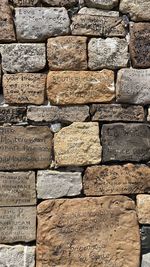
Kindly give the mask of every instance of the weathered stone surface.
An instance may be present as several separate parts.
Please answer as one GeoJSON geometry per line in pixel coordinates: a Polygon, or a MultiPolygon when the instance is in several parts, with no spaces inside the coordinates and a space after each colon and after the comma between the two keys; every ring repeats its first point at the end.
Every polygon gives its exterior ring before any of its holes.
{"type": "Polygon", "coordinates": [[[150,251],[150,226],[148,225],[142,225],[140,233],[141,233],[141,243],[143,253],[145,251],[150,251]]]}
{"type": "Polygon", "coordinates": [[[34,6],[39,3],[39,0],[11,0],[14,5],[17,6],[21,7],[30,6],[28,7],[34,6]]]}
{"type": "Polygon", "coordinates": [[[107,16],[112,17],[110,16],[115,17],[119,17],[119,12],[115,11],[105,10],[101,10],[94,8],[90,8],[84,7],[80,9],[78,13],[78,14],[82,14],[95,15],[103,16],[107,16]]]}
{"type": "Polygon", "coordinates": [[[131,19],[135,21],[150,21],[150,1],[148,0],[121,0],[119,9],[122,13],[129,14],[131,19]]]}
{"type": "Polygon", "coordinates": [[[6,266],[25,267],[34,267],[35,265],[35,247],[33,246],[14,245],[13,246],[5,245],[0,245],[0,266],[2,267],[6,266]]]}
{"type": "Polygon", "coordinates": [[[15,172],[11,173],[7,172],[0,172],[0,206],[23,206],[32,205],[36,204],[36,199],[35,180],[35,173],[30,171],[31,172],[15,172]]]}
{"type": "Polygon", "coordinates": [[[148,109],[148,115],[147,120],[150,121],[150,106],[148,109]]]}
{"type": "Polygon", "coordinates": [[[140,70],[142,69],[133,69],[129,68],[131,69],[123,69],[119,70],[117,78],[116,93],[117,102],[123,103],[140,104],[144,105],[149,104],[150,104],[150,69],[140,70]]]}
{"type": "Polygon", "coordinates": [[[128,44],[126,40],[125,39],[113,38],[108,38],[104,39],[98,38],[92,38],[89,43],[88,47],[88,51],[89,59],[88,65],[91,70],[95,70],[103,68],[116,69],[123,67],[126,67],[129,59],[128,48],[128,44]]]}
{"type": "Polygon", "coordinates": [[[34,73],[20,73],[16,74],[5,74],[3,77],[3,82],[4,98],[6,103],[13,104],[15,103],[20,104],[35,104],[40,105],[38,104],[43,104],[44,100],[45,91],[46,85],[46,74],[34,73]]]}
{"type": "Polygon", "coordinates": [[[102,157],[103,162],[112,161],[136,161],[138,162],[142,160],[145,161],[149,161],[150,159],[150,125],[146,124],[142,124],[134,123],[136,124],[118,123],[113,123],[115,124],[103,125],[102,130],[102,136],[101,141],[102,139],[103,155],[103,159],[102,157]]]}
{"type": "Polygon", "coordinates": [[[81,121],[85,121],[89,116],[89,107],[84,105],[85,106],[67,106],[69,107],[64,106],[60,107],[56,106],[43,106],[37,107],[33,106],[29,106],[27,112],[27,116],[28,120],[34,121],[37,122],[63,122],[67,123],[81,121]]]}
{"type": "Polygon", "coordinates": [[[80,195],[82,188],[82,176],[80,172],[63,172],[57,171],[45,170],[43,171],[38,171],[37,178],[37,194],[39,199],[43,199],[58,198],[66,196],[75,196],[80,195]]]}
{"type": "Polygon", "coordinates": [[[93,104],[90,109],[90,112],[92,117],[92,121],[144,121],[144,110],[142,106],[132,106],[116,104],[93,104]]]}
{"type": "Polygon", "coordinates": [[[149,267],[150,265],[150,253],[145,253],[147,254],[143,254],[142,257],[142,263],[141,267],[149,267]]]}
{"type": "Polygon", "coordinates": [[[141,194],[139,196],[138,194],[136,199],[137,203],[137,211],[139,222],[139,223],[144,224],[150,224],[150,215],[149,211],[150,203],[150,195],[144,194],[145,195],[141,194]]]}
{"type": "Polygon", "coordinates": [[[1,232],[0,238],[0,242],[1,244],[6,243],[12,243],[21,241],[28,242],[35,240],[36,236],[36,207],[0,207],[0,234],[1,232]]]}
{"type": "Polygon", "coordinates": [[[148,166],[144,165],[140,165],[126,164],[127,165],[119,166],[120,165],[107,166],[101,165],[103,166],[98,166],[88,167],[85,172],[83,179],[83,183],[84,193],[88,196],[95,196],[115,194],[135,194],[139,193],[150,192],[150,169],[148,166]]]}
{"type": "Polygon", "coordinates": [[[120,17],[115,17],[109,16],[111,17],[105,16],[99,16],[97,15],[95,16],[87,14],[78,14],[72,17],[72,19],[71,30],[73,35],[77,35],[94,36],[100,36],[109,37],[107,36],[114,37],[125,37],[126,33],[125,25],[124,20],[120,17]]]}
{"type": "Polygon", "coordinates": [[[118,0],[85,0],[86,5],[89,7],[91,7],[103,9],[111,9],[118,5],[118,0]]]}
{"type": "Polygon", "coordinates": [[[11,42],[15,41],[15,34],[13,24],[13,20],[11,10],[8,3],[8,0],[1,0],[0,3],[0,42],[11,42]]]}
{"type": "Polygon", "coordinates": [[[2,68],[4,72],[16,73],[17,72],[36,72],[41,70],[45,67],[46,61],[46,55],[45,44],[25,44],[15,43],[17,44],[12,44],[2,45],[0,48],[1,48],[2,58],[2,68]]]}
{"type": "Polygon", "coordinates": [[[30,42],[35,41],[41,41],[45,40],[51,36],[64,35],[69,33],[69,28],[70,22],[66,9],[62,7],[63,8],[50,8],[38,7],[36,8],[33,7],[29,8],[16,8],[15,11],[15,20],[17,39],[20,41],[26,41],[30,42]]]}
{"type": "Polygon", "coordinates": [[[131,267],[139,267],[140,245],[139,229],[138,225],[134,202],[129,198],[122,196],[115,196],[113,197],[89,198],[76,199],[48,200],[41,203],[38,207],[38,226],[37,249],[37,267],[42,267],[61,266],[65,267],[70,266],[78,266],[83,267],[92,266],[131,267]]]}
{"type": "Polygon", "coordinates": [[[78,2],[78,0],[42,0],[42,2],[47,4],[51,6],[61,6],[70,7],[77,4],[78,2]]]}
{"type": "Polygon", "coordinates": [[[23,121],[25,121],[26,111],[26,107],[22,107],[8,106],[0,106],[0,123],[17,123],[23,121]]]}
{"type": "Polygon", "coordinates": [[[107,70],[103,70],[98,72],[84,71],[64,71],[60,72],[52,71],[54,72],[49,72],[47,80],[47,92],[48,98],[52,104],[60,105],[75,104],[81,104],[101,102],[108,102],[115,98],[114,76],[114,72],[107,70]]]}
{"type": "Polygon", "coordinates": [[[86,37],[66,36],[60,36],[62,37],[57,37],[48,39],[47,48],[47,55],[49,67],[52,70],[86,70],[87,68],[87,39],[86,37]]]}
{"type": "Polygon", "coordinates": [[[134,68],[149,68],[150,66],[150,42],[149,44],[150,36],[150,23],[134,23],[136,24],[132,24],[130,28],[131,33],[130,42],[130,52],[131,56],[132,64],[134,68]]]}
{"type": "Polygon", "coordinates": [[[42,127],[38,126],[36,127],[30,126],[32,127],[13,126],[11,127],[8,126],[4,127],[0,127],[0,170],[17,170],[28,169],[47,168],[51,161],[51,144],[52,136],[51,132],[48,127],[42,127]]]}
{"type": "Polygon", "coordinates": [[[54,139],[54,143],[55,161],[58,166],[82,166],[90,164],[96,164],[100,162],[101,160],[101,149],[99,135],[99,130],[98,123],[90,122],[85,123],[79,122],[74,122],[69,126],[62,129],[57,133],[55,134],[54,139]]]}

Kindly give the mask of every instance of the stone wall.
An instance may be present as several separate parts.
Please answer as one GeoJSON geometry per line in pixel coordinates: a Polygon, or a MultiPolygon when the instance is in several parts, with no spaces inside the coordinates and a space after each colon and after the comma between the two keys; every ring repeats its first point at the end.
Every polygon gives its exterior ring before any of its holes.
{"type": "Polygon", "coordinates": [[[138,267],[150,267],[150,123],[150,0],[9,0],[0,0],[0,90],[1,94],[0,99],[0,267],[138,267]]]}

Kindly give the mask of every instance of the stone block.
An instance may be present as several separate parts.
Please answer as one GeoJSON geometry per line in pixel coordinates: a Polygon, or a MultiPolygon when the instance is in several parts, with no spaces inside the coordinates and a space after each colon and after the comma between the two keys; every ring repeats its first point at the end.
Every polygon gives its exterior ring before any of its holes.
{"type": "Polygon", "coordinates": [[[0,123],[18,123],[26,120],[26,107],[22,107],[8,106],[0,106],[0,123]]]}
{"type": "Polygon", "coordinates": [[[40,0],[11,0],[13,4],[14,5],[20,7],[30,7],[34,6],[39,3],[40,0]]]}
{"type": "Polygon", "coordinates": [[[48,73],[47,84],[47,95],[49,100],[51,104],[57,105],[84,104],[96,102],[108,102],[115,98],[115,94],[114,79],[114,75],[113,71],[107,70],[103,70],[98,72],[86,71],[60,71],[62,72],[54,71],[48,73]]]}
{"type": "Polygon", "coordinates": [[[64,6],[68,8],[69,7],[71,7],[78,4],[78,0],[42,0],[42,2],[48,4],[46,5],[55,6],[64,6]]]}
{"type": "Polygon", "coordinates": [[[147,120],[150,121],[150,106],[148,109],[148,113],[147,120]]]}
{"type": "Polygon", "coordinates": [[[80,9],[78,13],[79,14],[83,14],[94,15],[105,16],[112,17],[110,16],[115,17],[119,17],[119,12],[117,11],[103,10],[94,8],[90,8],[84,7],[80,9]]]}
{"type": "Polygon", "coordinates": [[[129,14],[130,18],[135,21],[150,21],[150,1],[148,0],[121,0],[120,4],[119,9],[122,13],[129,14]]]}
{"type": "Polygon", "coordinates": [[[141,242],[142,252],[144,253],[145,251],[149,251],[150,253],[150,226],[148,225],[142,225],[140,232],[141,232],[141,242]]]}
{"type": "Polygon", "coordinates": [[[142,260],[141,267],[149,267],[150,265],[150,253],[147,253],[142,255],[142,260]]]}
{"type": "Polygon", "coordinates": [[[139,194],[141,195],[137,195],[136,199],[137,205],[137,213],[140,225],[141,224],[150,224],[150,215],[149,211],[150,201],[150,195],[146,194],[139,194]]]}
{"type": "Polygon", "coordinates": [[[113,8],[117,6],[118,4],[118,0],[85,0],[85,4],[89,7],[99,8],[100,9],[108,9],[108,10],[113,8]]]}

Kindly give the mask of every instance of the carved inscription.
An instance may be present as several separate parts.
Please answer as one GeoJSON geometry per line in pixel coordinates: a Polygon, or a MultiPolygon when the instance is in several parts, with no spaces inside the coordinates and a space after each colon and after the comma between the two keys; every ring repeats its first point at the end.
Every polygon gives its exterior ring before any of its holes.
{"type": "Polygon", "coordinates": [[[20,107],[4,106],[0,106],[0,122],[2,123],[6,122],[7,123],[16,123],[21,121],[25,121],[26,109],[26,107],[20,107]]]}

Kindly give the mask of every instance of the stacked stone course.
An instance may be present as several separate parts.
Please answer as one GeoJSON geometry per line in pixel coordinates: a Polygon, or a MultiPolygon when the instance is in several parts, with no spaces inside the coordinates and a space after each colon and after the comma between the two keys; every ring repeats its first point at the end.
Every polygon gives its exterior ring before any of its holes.
{"type": "Polygon", "coordinates": [[[0,267],[150,267],[150,142],[150,0],[1,0],[0,5],[0,156],[0,267]]]}

